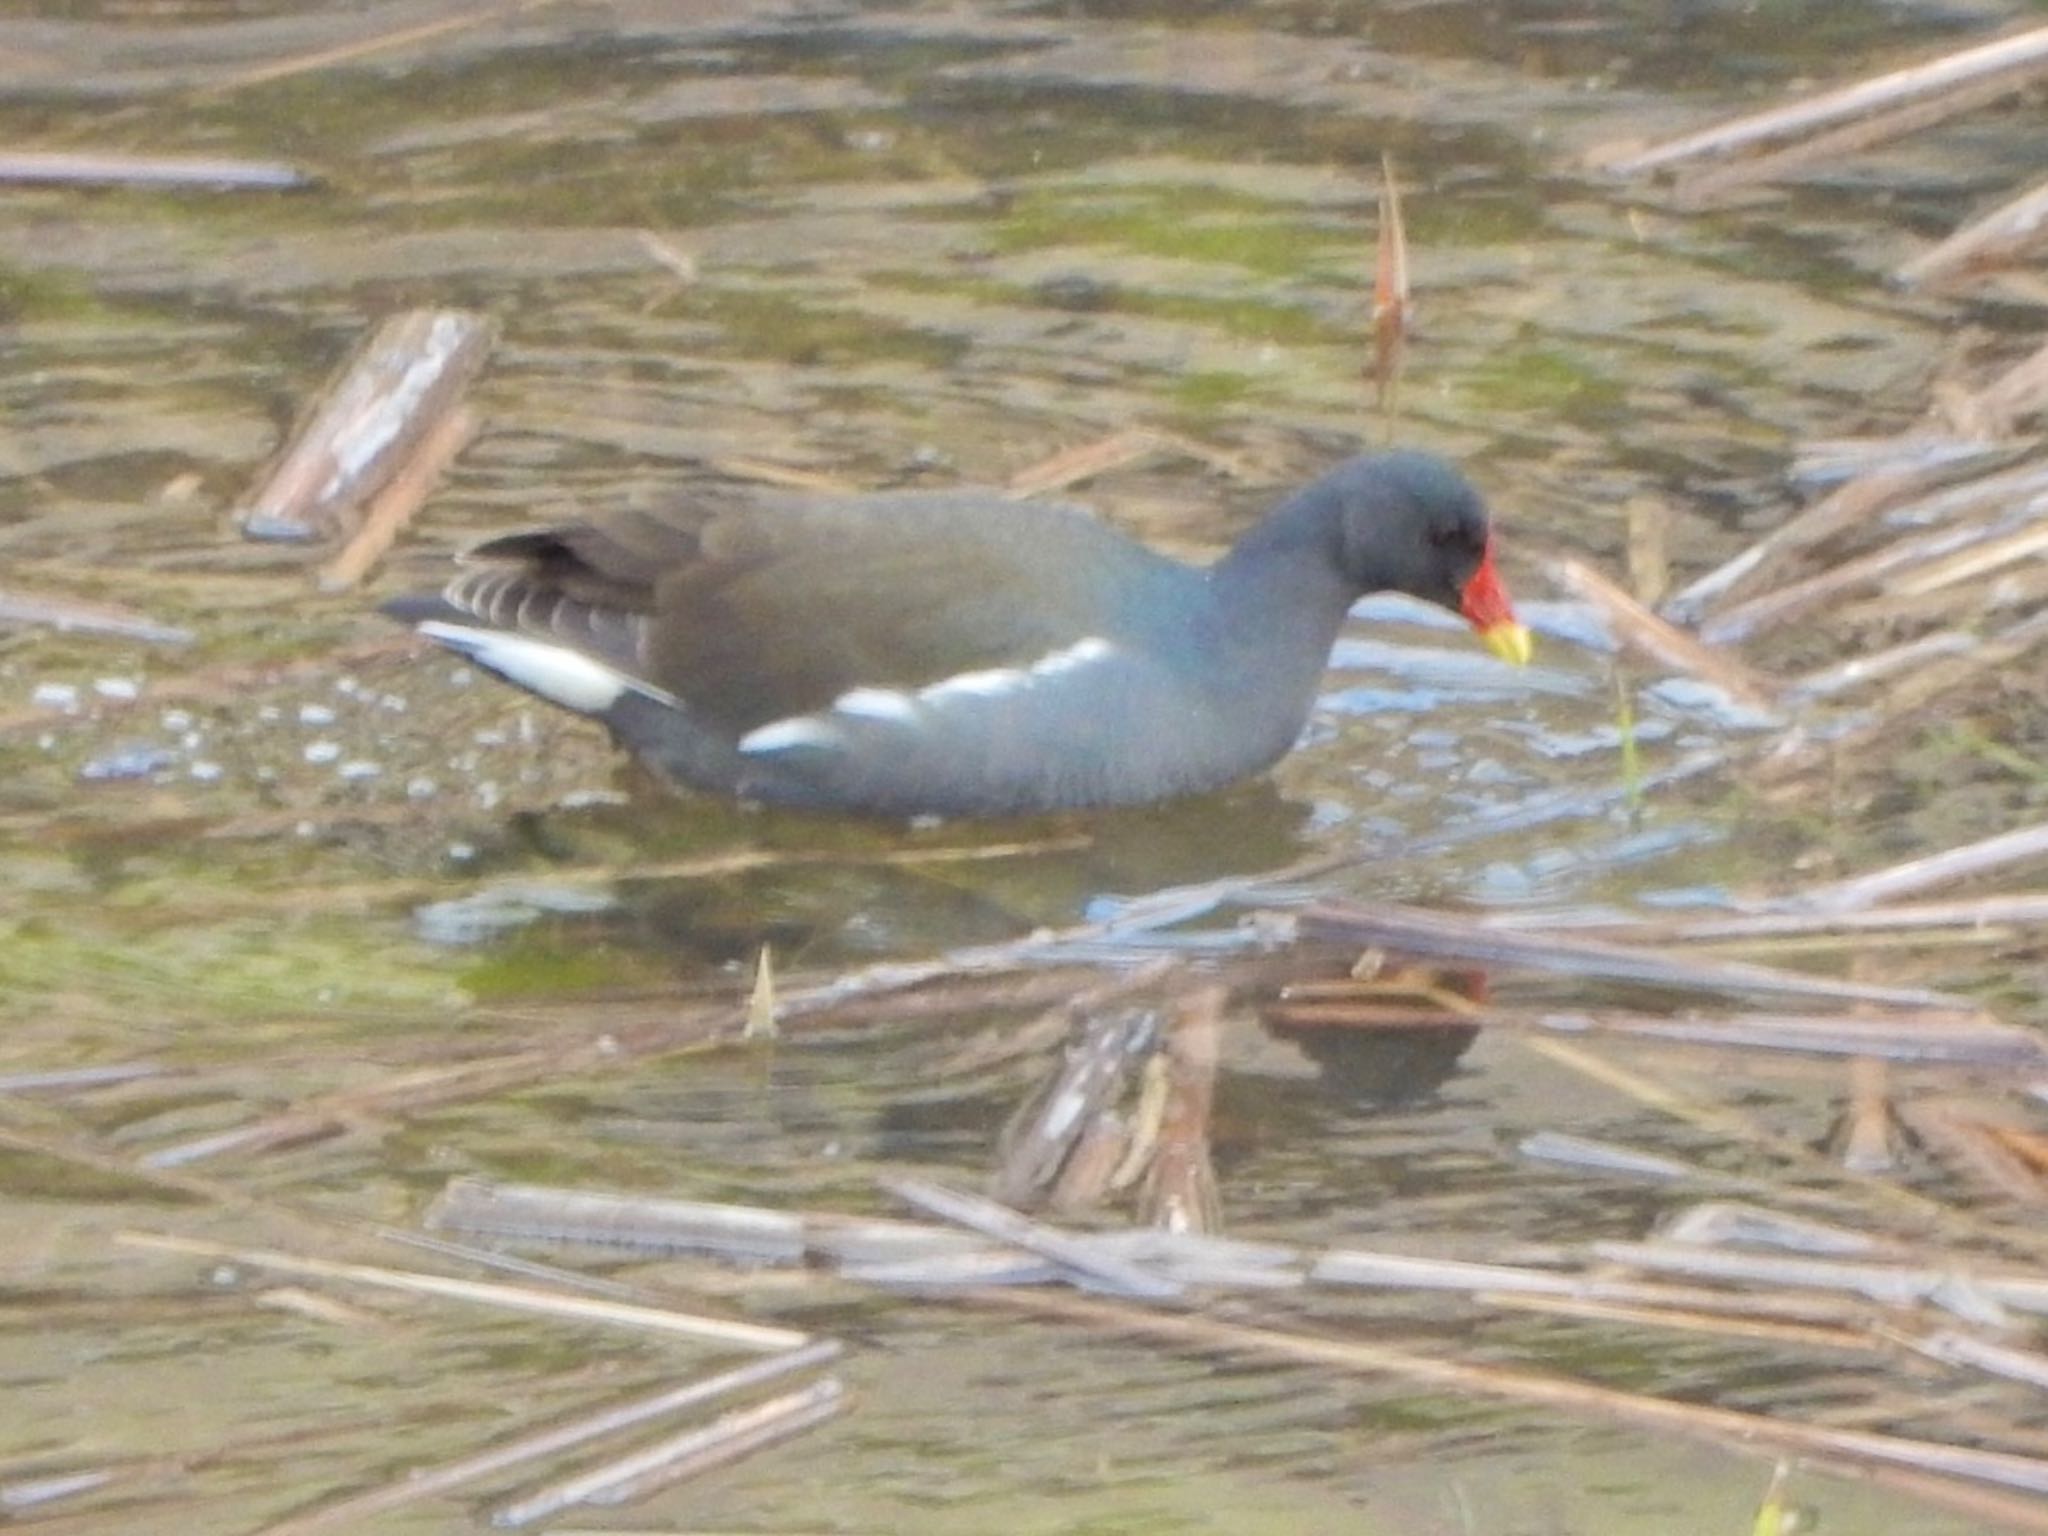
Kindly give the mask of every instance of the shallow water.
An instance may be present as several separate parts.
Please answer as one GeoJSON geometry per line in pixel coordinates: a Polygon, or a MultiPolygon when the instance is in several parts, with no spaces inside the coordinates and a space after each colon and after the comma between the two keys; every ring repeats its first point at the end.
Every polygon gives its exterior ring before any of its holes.
{"type": "MultiPolygon", "coordinates": [[[[1878,803],[1761,802],[1713,771],[1629,804],[1610,657],[1557,638],[1516,678],[1451,634],[1394,617],[1353,628],[1303,747],[1266,780],[1193,805],[1001,830],[835,826],[660,797],[582,730],[388,634],[371,598],[431,583],[463,542],[519,520],[734,486],[728,460],[764,461],[869,486],[990,482],[1120,427],[1169,428],[1215,450],[1236,473],[1169,452],[1074,492],[1158,543],[1213,548],[1285,486],[1375,435],[1359,383],[1380,152],[1402,166],[1418,301],[1400,436],[1459,457],[1499,507],[1511,585],[1545,596],[1529,551],[1568,548],[1618,570],[1630,497],[1667,501],[1682,575],[1716,564],[1794,504],[1781,470],[1799,440],[1894,428],[1917,412],[1957,319],[2019,327],[2003,310],[1889,294],[1884,272],[2034,165],[2034,125],[1997,114],[1869,156],[1732,211],[1680,216],[1573,169],[1593,143],[1659,134],[2029,13],[2019,4],[1730,6],[1614,0],[1578,4],[540,5],[268,80],[265,66],[465,14],[420,0],[347,7],[29,4],[0,30],[0,138],[26,146],[284,157],[322,178],[299,194],[0,189],[0,584],[124,603],[197,636],[183,648],[23,629],[0,638],[0,1073],[148,1059],[174,1074],[70,1095],[0,1098],[0,1129],[147,1155],[295,1102],[705,988],[734,989],[764,939],[793,972],[928,955],[1074,921],[1109,899],[1363,849],[1339,888],[1427,901],[1591,903],[1724,887],[1757,890],[1982,834],[2038,804],[2039,789],[1924,751],[1878,803]],[[227,513],[285,427],[373,316],[416,304],[483,310],[500,336],[475,396],[487,426],[366,594],[313,597],[299,552],[239,543],[227,513]]],[[[632,1512],[638,1524],[796,1532],[1103,1531],[1746,1531],[1768,1467],[1636,1433],[1271,1366],[1227,1366],[1067,1328],[677,1262],[638,1275],[850,1340],[857,1406],[834,1427],[632,1512]]],[[[47,1507],[58,1524],[230,1531],[700,1366],[699,1353],[611,1333],[376,1299],[353,1327],[248,1305],[250,1278],[110,1245],[127,1225],[292,1246],[270,1221],[20,1150],[0,1152],[10,1243],[0,1261],[0,1480],[116,1465],[112,1489],[47,1507]]],[[[229,1186],[332,1215],[407,1225],[455,1173],[851,1211],[878,1209],[877,1163],[977,1183],[997,1129],[1042,1062],[953,1075],[960,1034],[904,1024],[573,1077],[202,1169],[229,1186]]],[[[1493,1037],[1419,1100],[1376,1109],[1246,1022],[1232,1031],[1217,1150],[1231,1231],[1311,1244],[1451,1243],[1472,1254],[1641,1233],[1670,1192],[1518,1162],[1522,1136],[1559,1127],[1724,1163],[1746,1157],[1493,1037]]],[[[1360,1295],[1302,1305],[1340,1328],[1743,1407],[1849,1413],[1868,1395],[1854,1362],[1360,1295]]],[[[1649,774],[1736,742],[1728,720],[1625,671],[1649,774]]],[[[1833,1069],[1764,1066],[1743,1078],[1744,1109],[1779,1133],[1818,1140],[1842,1090],[1833,1069]]],[[[1831,1529],[1923,1535],[1980,1527],[1846,1483],[1808,1480],[1831,1529]]],[[[2038,985],[1959,953],[1912,976],[2034,1002],[2038,985]]],[[[1724,1092],[1727,1063],[1663,1052],[1662,1078],[1724,1092]]],[[[377,1530],[457,1529],[466,1504],[385,1516],[377,1530]]],[[[1794,633],[1770,661],[1794,670],[1834,660],[1825,639],[1794,633]]]]}

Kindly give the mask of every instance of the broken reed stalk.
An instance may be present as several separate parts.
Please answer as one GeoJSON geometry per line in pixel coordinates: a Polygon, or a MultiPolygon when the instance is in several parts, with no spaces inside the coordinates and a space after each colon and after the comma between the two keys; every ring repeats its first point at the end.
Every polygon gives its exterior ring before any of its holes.
{"type": "Polygon", "coordinates": [[[433,423],[410,456],[370,500],[361,521],[340,552],[320,570],[315,582],[321,591],[331,593],[354,588],[391,546],[475,434],[478,421],[468,408],[460,405],[433,423]]]}
{"type": "Polygon", "coordinates": [[[1788,138],[1938,91],[1970,86],[1990,75],[2012,72],[2014,88],[2048,67],[2048,27],[2037,27],[1910,67],[1882,74],[1814,97],[1729,121],[1642,149],[1622,150],[1610,146],[1594,151],[1590,162],[1616,175],[1627,176],[1706,156],[1726,154],[1775,139],[1788,138]]]}
{"type": "Polygon", "coordinates": [[[1885,142],[1930,128],[1948,119],[1996,103],[2020,91],[2026,83],[2024,76],[1998,75],[1960,86],[1930,99],[1914,102],[1792,143],[1781,149],[1712,164],[1700,171],[1681,176],[1673,189],[1674,200],[1684,209],[1699,209],[1727,193],[1833,162],[1885,142]]]}
{"type": "Polygon", "coordinates": [[[1452,1015],[1412,1008],[1389,1008],[1340,1000],[1294,1000],[1301,989],[1291,989],[1281,1002],[1264,1010],[1274,1021],[1295,1026],[1374,1030],[1472,1026],[1530,1034],[1659,1042],[1683,1046],[1783,1052],[1840,1057],[1870,1057],[1909,1063],[2048,1069],[2048,1045],[2037,1032],[1997,1022],[1971,1010],[1917,1011],[1903,1015],[1743,1013],[1663,1015],[1617,1010],[1519,1010],[1493,1007],[1452,1015]]]}
{"type": "Polygon", "coordinates": [[[42,625],[64,632],[100,634],[152,644],[188,645],[196,638],[193,631],[187,628],[159,623],[136,611],[111,604],[16,589],[0,589],[0,625],[42,625]]]}
{"type": "Polygon", "coordinates": [[[1896,897],[1986,873],[2014,863],[2048,858],[2048,822],[2021,828],[1804,891],[1783,903],[1794,909],[1832,916],[1873,908],[1896,897]]]}
{"type": "Polygon", "coordinates": [[[1895,1105],[1895,1112],[1910,1133],[1940,1161],[1992,1198],[2026,1208],[2038,1208],[2048,1203],[2048,1185],[2028,1162],[1996,1134],[1995,1128],[1968,1106],[1941,1099],[1907,1099],[1895,1105]]]}
{"type": "Polygon", "coordinates": [[[1483,1306],[1583,1321],[1708,1335],[1794,1349],[1823,1349],[1863,1355],[1874,1353],[1880,1346],[1869,1334],[1849,1328],[1766,1321],[1751,1316],[1628,1305],[1558,1296],[1480,1292],[1473,1298],[1483,1306]]]}
{"type": "Polygon", "coordinates": [[[1037,1207],[1062,1181],[1063,1169],[1079,1161],[1095,1164],[1100,1158],[1083,1158],[1083,1151],[1095,1138],[1096,1127],[1109,1123],[1133,1073],[1143,1067],[1158,1043],[1158,1010],[1133,1006],[1078,1008],[1058,1008],[1059,1036],[1068,1039],[1062,1062],[1045,1091],[1024,1098],[997,1140],[997,1167],[990,1192],[999,1203],[1024,1208],[1037,1207]]]}
{"type": "Polygon", "coordinates": [[[1399,384],[1412,315],[1407,243],[1399,185],[1391,152],[1382,151],[1377,243],[1370,323],[1372,347],[1368,373],[1375,386],[1375,403],[1390,438],[1394,429],[1399,384]]]}
{"type": "Polygon", "coordinates": [[[1908,496],[1938,484],[1948,468],[1943,465],[1875,469],[1850,480],[1678,592],[1664,605],[1673,613],[1695,620],[1703,608],[1744,584],[1754,585],[1752,578],[1785,559],[1844,530],[1862,524],[1908,496]]]}
{"type": "MultiPolygon", "coordinates": [[[[1895,682],[1880,704],[1851,729],[1821,745],[1840,762],[1885,741],[1897,741],[1900,728],[1924,710],[1953,697],[1960,688],[1988,671],[2008,668],[2048,640],[2048,610],[2041,610],[2001,631],[1964,654],[1931,663],[1895,682]]],[[[1786,740],[1794,748],[1783,755],[1763,757],[1759,765],[1760,777],[1766,780],[1802,766],[1812,755],[1812,746],[1801,748],[1789,734],[1786,740]]]]}
{"type": "Polygon", "coordinates": [[[1898,267],[1893,279],[1908,287],[1939,285],[2001,261],[2012,259],[2040,242],[2048,232],[2048,182],[2024,192],[1959,229],[1927,251],[1898,267]]]}
{"type": "MultiPolygon", "coordinates": [[[[1600,929],[1625,938],[1660,944],[1835,935],[1851,938],[1872,933],[1896,933],[1955,928],[1984,930],[1986,938],[1997,939],[2011,927],[2048,924],[2048,892],[2028,892],[2001,896],[1810,911],[1769,911],[1679,920],[1621,920],[1611,929],[1600,929]]],[[[1518,927],[1543,929],[1540,913],[1518,915],[1518,927]]]]}
{"type": "Polygon", "coordinates": [[[1818,1154],[1806,1142],[1771,1131],[1734,1108],[1699,1101],[1665,1083],[1630,1070],[1589,1051],[1560,1040],[1515,1035],[1520,1046],[1635,1101],[1715,1135],[1764,1152],[1810,1179],[1818,1193],[1845,1186],[1863,1198],[1859,1210],[1874,1205],[1928,1230],[1949,1233],[2037,1259],[2048,1258],[2048,1239],[2030,1228],[1986,1220],[1976,1213],[1952,1206],[1889,1179],[1842,1166],[1818,1154]]]}
{"type": "Polygon", "coordinates": [[[1221,987],[1206,986],[1180,999],[1162,1049],[1165,1087],[1158,1138],[1140,1200],[1145,1223],[1174,1232],[1210,1233],[1221,1229],[1221,1198],[1210,1152],[1210,1126],[1220,1048],[1221,1022],[1226,994],[1221,987]]]}
{"type": "Polygon", "coordinates": [[[469,1302],[510,1310],[537,1313],[561,1319],[623,1326],[763,1351],[794,1350],[812,1341],[808,1336],[792,1330],[710,1317],[673,1310],[548,1292],[532,1288],[318,1259],[274,1251],[249,1249],[164,1234],[130,1231],[115,1234],[117,1244],[218,1260],[276,1272],[469,1302]]]}
{"type": "Polygon", "coordinates": [[[261,65],[249,67],[191,92],[190,99],[200,101],[302,74],[335,68],[386,53],[406,49],[474,28],[499,23],[521,14],[556,4],[559,0],[504,0],[451,16],[338,45],[289,56],[261,65]]]}
{"type": "MultiPolygon", "coordinates": [[[[1925,521],[1948,522],[1978,508],[2007,506],[2038,490],[2048,479],[2039,465],[2022,465],[1951,485],[1965,465],[1944,457],[1916,456],[1905,464],[1883,465],[1858,474],[1714,570],[1692,582],[1665,606],[1690,620],[1740,586],[1757,584],[1753,579],[1792,556],[1873,519],[1914,497],[1926,498],[1920,509],[1925,521]]],[[[1932,425],[1962,445],[1992,446],[2011,435],[2019,421],[2041,409],[2048,392],[2048,345],[1973,390],[1936,399],[1932,425]]]]}
{"type": "Polygon", "coordinates": [[[1572,558],[1545,561],[1546,571],[1557,585],[1599,609],[1622,646],[1638,651],[1657,664],[1707,681],[1722,690],[1731,700],[1749,711],[1775,719],[1780,712],[1774,697],[1781,686],[1729,654],[1719,652],[1655,614],[1591,566],[1572,558]]]}
{"type": "Polygon", "coordinates": [[[1968,654],[1978,646],[1977,636],[1959,629],[1949,629],[1922,635],[1901,644],[1854,656],[1804,675],[1792,685],[1791,694],[1798,701],[1825,700],[1919,668],[1934,660],[1968,654]]]}
{"type": "MultiPolygon", "coordinates": [[[[151,1167],[172,1167],[232,1152],[256,1151],[331,1135],[381,1115],[408,1113],[509,1090],[564,1073],[613,1069],[660,1056],[719,1049],[737,1041],[744,1027],[744,1008],[719,1001],[659,1017],[576,1025],[554,1044],[449,1066],[401,1071],[367,1087],[317,1097],[247,1125],[154,1151],[142,1160],[151,1167]]],[[[890,1018],[943,1017],[973,1008],[1043,1005],[1049,996],[1062,999],[1055,1012],[1150,985],[1176,967],[1173,960],[1154,961],[1077,995],[1074,970],[1019,969],[1058,935],[955,953],[955,962],[890,963],[843,975],[815,986],[785,992],[779,1002],[779,1028],[802,1029],[807,1022],[850,1021],[886,1012],[890,1018]]],[[[1079,932],[1097,933],[1102,925],[1089,925],[1079,932]]]]}
{"type": "MultiPolygon", "coordinates": [[[[1937,526],[1924,533],[1895,539],[1869,552],[1710,612],[1699,624],[1701,638],[1714,645],[1742,642],[1823,606],[1890,580],[1896,572],[1910,570],[2003,537],[2048,513],[2048,467],[2035,465],[2019,473],[2029,484],[2029,499],[1991,521],[1937,526]]],[[[1972,490],[1989,484],[1980,480],[1972,490]]]]}
{"type": "Polygon", "coordinates": [[[604,1438],[835,1360],[842,1353],[840,1344],[827,1339],[722,1373],[635,1399],[439,1466],[409,1470],[392,1483],[263,1526],[254,1536],[311,1536],[459,1490],[486,1477],[604,1438]]]}
{"type": "Polygon", "coordinates": [[[2036,1315],[2048,1314],[2048,1276],[2037,1272],[2010,1274],[1962,1268],[1945,1255],[1937,1266],[1830,1257],[1760,1253],[1661,1241],[1634,1242],[1598,1241],[1592,1250],[1601,1261],[1631,1269],[1726,1284],[1751,1284],[1860,1296],[1888,1307],[1944,1306],[1960,1296],[1966,1308],[1987,1298],[1997,1306],[2036,1315]]]}
{"type": "Polygon", "coordinates": [[[1159,434],[1142,427],[1126,429],[1055,454],[1011,476],[1004,489],[1011,498],[1024,499],[1066,489],[1110,471],[1148,460],[1166,446],[1159,434]]]}
{"type": "Polygon", "coordinates": [[[1322,902],[1299,913],[1299,930],[1304,937],[1389,949],[1423,957],[1518,967],[1575,976],[1594,976],[1683,989],[1884,1004],[1912,1008],[1968,1007],[1966,1000],[1933,991],[1826,979],[1747,963],[1707,959],[1577,937],[1554,931],[1533,935],[1491,925],[1467,916],[1380,903],[1322,902]]]}
{"type": "Polygon", "coordinates": [[[313,185],[313,176],[288,163],[227,158],[168,155],[131,155],[96,152],[52,152],[11,150],[0,153],[0,183],[172,187],[196,187],[226,190],[289,190],[313,185]]]}
{"type": "Polygon", "coordinates": [[[1185,1286],[1142,1265],[1104,1253],[1098,1245],[1033,1221],[997,1203],[924,1180],[899,1176],[886,1176],[879,1181],[883,1188],[909,1205],[1055,1263],[1101,1289],[1138,1299],[1165,1300],[1180,1296],[1185,1286]]]}
{"type": "Polygon", "coordinates": [[[718,474],[733,479],[828,495],[852,495],[861,493],[866,487],[844,477],[737,455],[717,455],[705,459],[705,466],[718,474]]]}
{"type": "Polygon", "coordinates": [[[1844,1166],[1859,1173],[1874,1175],[1897,1168],[1900,1150],[1893,1133],[1896,1122],[1888,1066],[1883,1062],[1864,1055],[1851,1060],[1849,1093],[1842,1114],[1837,1140],[1838,1153],[1844,1166]]]}
{"type": "Polygon", "coordinates": [[[1325,1366],[1360,1374],[1389,1376],[1422,1388],[1496,1398],[1527,1407],[1543,1407],[1780,1454],[1825,1455],[1853,1462],[1886,1464],[2037,1493],[2048,1493],[2048,1461],[2016,1454],[1959,1447],[1864,1431],[1832,1429],[1723,1408],[1670,1401],[1569,1378],[1434,1357],[1375,1343],[1298,1334],[1051,1293],[971,1292],[974,1303],[1119,1333],[1162,1340],[1200,1351],[1325,1366]]]}
{"type": "Polygon", "coordinates": [[[355,532],[362,505],[377,494],[418,454],[423,443],[442,435],[446,418],[454,413],[491,347],[491,326],[482,317],[455,310],[417,310],[390,317],[363,341],[304,415],[285,448],[238,509],[237,518],[246,538],[295,541],[355,532]]]}
{"type": "Polygon", "coordinates": [[[1990,440],[2010,434],[2022,420],[2039,415],[2048,405],[2048,342],[1961,401],[1945,406],[1961,427],[1990,440]]]}
{"type": "Polygon", "coordinates": [[[656,1253],[709,1252],[741,1264],[793,1264],[802,1261],[808,1251],[804,1217],[791,1213],[685,1200],[494,1183],[471,1178],[452,1179],[422,1218],[429,1231],[455,1231],[515,1240],[577,1243],[656,1253]]]}
{"type": "Polygon", "coordinates": [[[829,1378],[754,1406],[726,1413],[712,1424],[687,1430],[623,1457],[551,1485],[491,1511],[491,1524],[501,1529],[522,1527],[578,1504],[619,1505],[757,1451],[825,1421],[844,1407],[845,1390],[837,1378],[829,1378]]]}
{"type": "Polygon", "coordinates": [[[1951,1329],[1922,1334],[1888,1332],[1886,1336],[1925,1357],[1946,1365],[1974,1370],[2048,1390],[2048,1355],[1998,1344],[1951,1329]]]}
{"type": "Polygon", "coordinates": [[[1246,478],[1246,467],[1235,455],[1182,435],[1153,427],[1124,428],[1106,436],[1055,453],[1015,473],[1005,482],[1005,495],[1020,500],[1057,491],[1167,452],[1188,458],[1233,478],[1246,478]]]}

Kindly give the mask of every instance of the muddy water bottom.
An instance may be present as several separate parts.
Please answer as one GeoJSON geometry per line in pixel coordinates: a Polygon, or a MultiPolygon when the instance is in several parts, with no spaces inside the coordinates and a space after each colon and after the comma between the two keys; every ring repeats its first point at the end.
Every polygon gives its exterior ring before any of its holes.
{"type": "MultiPolygon", "coordinates": [[[[0,557],[7,584],[127,605],[195,637],[178,647],[21,629],[0,639],[0,1072],[145,1062],[161,1076],[1,1100],[0,1483],[105,1471],[105,1483],[38,1506],[57,1528],[234,1530],[710,1366],[705,1349],[348,1292],[352,1315],[313,1315],[259,1272],[115,1246],[131,1226],[282,1248],[313,1242],[283,1210],[408,1227],[459,1174],[852,1212],[887,1210],[874,1175],[898,1167],[972,1186],[1043,1058],[961,1068],[961,1047],[1016,1027],[1012,1015],[876,1023],[752,1048],[572,1074],[185,1172],[183,1194],[122,1167],[314,1098],[740,992],[764,940],[792,977],[1004,940],[1155,890],[1357,852],[1335,890],[1436,902],[1596,904],[1769,889],[2038,817],[2038,788],[1987,758],[1915,741],[1879,801],[1762,800],[1726,771],[1659,788],[1658,774],[1745,740],[1726,719],[1561,640],[1511,686],[1457,637],[1381,615],[1351,628],[1304,746],[1269,778],[1187,806],[1010,827],[891,828],[763,815],[662,795],[587,732],[393,636],[373,601],[434,583],[472,537],[567,511],[750,489],[732,461],[763,461],[864,486],[986,483],[1129,424],[1174,430],[1218,452],[1130,464],[1074,492],[1162,545],[1212,550],[1286,486],[1368,439],[1358,380],[1380,150],[1408,177],[1420,316],[1400,436],[1459,457],[1501,507],[1518,592],[1543,595],[1527,549],[1570,546],[1617,570],[1629,498],[1664,499],[1686,570],[1727,556],[1790,506],[1778,474],[1792,444],[1915,414],[1952,315],[1885,295],[1877,277],[1995,171],[2032,164],[2025,125],[1994,122],[1789,191],[1766,220],[1632,208],[1568,167],[1585,143],[1670,130],[1893,46],[1937,43],[2019,13],[2000,5],[1783,16],[1708,7],[1237,7],[548,7],[270,76],[267,67],[449,20],[447,8],[400,0],[374,7],[40,7],[7,42],[0,125],[24,143],[295,157],[324,177],[304,195],[0,190],[0,557]],[[376,316],[429,303],[489,313],[501,339],[475,396],[488,425],[368,593],[313,598],[300,557],[239,543],[228,512],[303,401],[376,316]]],[[[847,1342],[856,1406],[830,1429],[615,1518],[632,1526],[779,1531],[1117,1530],[1740,1531],[1768,1469],[1721,1453],[1371,1381],[1204,1359],[1041,1322],[860,1292],[817,1275],[553,1257],[847,1342]]],[[[1525,1162],[1523,1137],[1562,1128],[1753,1173],[1754,1153],[1671,1121],[1506,1037],[1410,1067],[1406,1091],[1325,1069],[1244,1016],[1229,1025],[1215,1143],[1229,1228],[1238,1235],[1491,1256],[1643,1233],[1683,1192],[1525,1162]]],[[[1858,1361],[1369,1296],[1230,1305],[1263,1316],[1765,1411],[1858,1420],[1887,1381],[1858,1361]]],[[[1838,1068],[1616,1050],[1616,1060],[1816,1144],[1843,1092],[1838,1068]]],[[[1817,1477],[1805,1489],[1834,1529],[1945,1534],[1971,1522],[1817,1477]]],[[[1908,980],[2035,998],[2031,975],[1957,951],[1878,959],[1908,980]]],[[[471,1529],[470,1506],[454,1500],[379,1519],[391,1531],[471,1529]]],[[[1883,1422],[1953,1436],[1937,1401],[1907,1397],[1883,1422]]],[[[1794,672],[1836,660],[1795,634],[1775,662],[1794,672]]]]}

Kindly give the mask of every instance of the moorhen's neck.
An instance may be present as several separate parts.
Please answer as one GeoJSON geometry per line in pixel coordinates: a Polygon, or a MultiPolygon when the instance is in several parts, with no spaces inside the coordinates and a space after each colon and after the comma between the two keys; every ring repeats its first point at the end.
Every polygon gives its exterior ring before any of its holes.
{"type": "Polygon", "coordinates": [[[1340,567],[1341,531],[1335,499],[1313,487],[1280,505],[1206,572],[1217,630],[1212,660],[1219,684],[1233,691],[1246,740],[1258,739],[1268,761],[1291,746],[1307,718],[1341,623],[1360,591],[1340,567]]]}
{"type": "Polygon", "coordinates": [[[1300,492],[1269,513],[1210,568],[1209,577],[1221,605],[1262,626],[1289,618],[1312,618],[1332,636],[1348,607],[1366,590],[1343,569],[1342,505],[1319,483],[1300,492]]]}

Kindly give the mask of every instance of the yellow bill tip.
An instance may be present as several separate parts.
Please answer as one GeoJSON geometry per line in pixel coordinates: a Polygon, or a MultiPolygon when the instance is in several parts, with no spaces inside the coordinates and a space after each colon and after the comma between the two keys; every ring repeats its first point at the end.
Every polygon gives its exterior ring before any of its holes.
{"type": "Polygon", "coordinates": [[[1508,619],[1493,624],[1480,631],[1480,637],[1490,652],[1501,660],[1517,666],[1527,665],[1533,657],[1533,641],[1529,630],[1522,624],[1508,619]]]}

